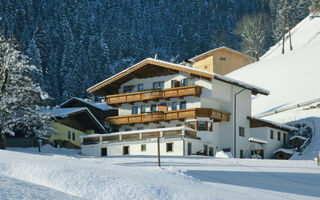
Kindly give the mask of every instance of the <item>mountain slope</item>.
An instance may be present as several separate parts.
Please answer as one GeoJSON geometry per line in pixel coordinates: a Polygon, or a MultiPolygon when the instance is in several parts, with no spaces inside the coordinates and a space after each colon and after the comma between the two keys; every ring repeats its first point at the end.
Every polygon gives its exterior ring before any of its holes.
{"type": "Polygon", "coordinates": [[[262,57],[261,61],[254,63],[243,68],[228,74],[229,77],[244,81],[261,87],[269,90],[271,94],[268,96],[258,96],[253,98],[252,105],[252,115],[262,114],[306,101],[318,98],[320,97],[320,86],[319,82],[320,66],[319,52],[320,48],[320,18],[311,19],[307,17],[292,30],[293,51],[289,51],[289,40],[287,37],[285,44],[285,54],[281,55],[282,46],[278,44],[274,46],[262,57]]]}

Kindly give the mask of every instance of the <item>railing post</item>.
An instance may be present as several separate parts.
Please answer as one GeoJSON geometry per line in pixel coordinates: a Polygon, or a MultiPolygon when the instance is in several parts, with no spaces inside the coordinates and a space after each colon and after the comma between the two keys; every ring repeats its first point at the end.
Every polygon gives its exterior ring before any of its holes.
{"type": "Polygon", "coordinates": [[[120,133],[119,137],[119,141],[122,141],[122,135],[120,133]]]}
{"type": "Polygon", "coordinates": [[[140,141],[142,138],[142,133],[140,131],[139,135],[140,141]]]}
{"type": "Polygon", "coordinates": [[[100,144],[102,141],[102,136],[100,134],[99,138],[100,144]]]}
{"type": "Polygon", "coordinates": [[[185,136],[185,129],[182,129],[182,136],[185,136]]]}
{"type": "Polygon", "coordinates": [[[163,131],[160,131],[160,137],[163,137],[163,131]]]}

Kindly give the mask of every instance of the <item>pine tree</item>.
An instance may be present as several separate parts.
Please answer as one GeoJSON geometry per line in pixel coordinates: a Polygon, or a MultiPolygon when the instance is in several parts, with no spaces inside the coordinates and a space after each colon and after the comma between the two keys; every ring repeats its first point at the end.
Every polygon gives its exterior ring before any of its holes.
{"type": "MultiPolygon", "coordinates": [[[[49,130],[50,116],[44,112],[43,101],[48,98],[47,93],[43,92],[39,84],[33,81],[32,77],[40,71],[33,65],[30,65],[28,57],[22,54],[17,48],[12,39],[7,42],[4,37],[0,36],[0,136],[2,137],[7,134],[11,135],[15,134],[14,130],[18,128],[26,134],[24,135],[49,135],[49,130]]],[[[3,145],[4,149],[5,145],[3,145]]]]}

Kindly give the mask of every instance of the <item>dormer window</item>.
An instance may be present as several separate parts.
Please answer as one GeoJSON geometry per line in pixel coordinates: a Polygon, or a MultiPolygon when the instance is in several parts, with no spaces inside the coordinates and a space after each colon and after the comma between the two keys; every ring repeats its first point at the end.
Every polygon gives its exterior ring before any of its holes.
{"type": "Polygon", "coordinates": [[[224,57],[220,57],[220,61],[225,61],[227,59],[224,57]]]}
{"type": "Polygon", "coordinates": [[[123,89],[123,93],[129,93],[134,92],[134,86],[132,85],[128,86],[124,86],[123,89]]]}
{"type": "Polygon", "coordinates": [[[154,82],[153,84],[153,88],[156,89],[164,89],[164,82],[162,81],[160,82],[154,82]]]}

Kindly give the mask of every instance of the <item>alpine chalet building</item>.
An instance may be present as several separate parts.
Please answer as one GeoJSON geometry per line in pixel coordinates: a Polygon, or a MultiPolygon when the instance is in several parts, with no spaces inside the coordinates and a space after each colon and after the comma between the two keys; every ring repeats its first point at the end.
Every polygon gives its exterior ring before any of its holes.
{"type": "Polygon", "coordinates": [[[88,93],[104,96],[109,107],[118,108],[119,115],[106,118],[110,125],[118,127],[119,132],[107,134],[98,134],[82,136],[82,154],[97,156],[122,155],[157,155],[158,149],[158,137],[160,145],[160,154],[165,156],[204,155],[214,156],[217,151],[231,152],[234,157],[250,157],[258,152],[262,157],[271,157],[273,152],[282,145],[282,142],[266,140],[270,127],[276,133],[280,133],[282,140],[286,140],[285,135],[294,128],[285,125],[269,123],[253,123],[251,115],[251,101],[252,95],[269,95],[267,90],[208,71],[192,67],[192,62],[184,65],[167,62],[155,59],[148,58],[95,85],[88,89],[88,93]],[[255,129],[259,129],[259,133],[253,134],[255,129]],[[252,143],[257,143],[253,148],[252,143]]]}

